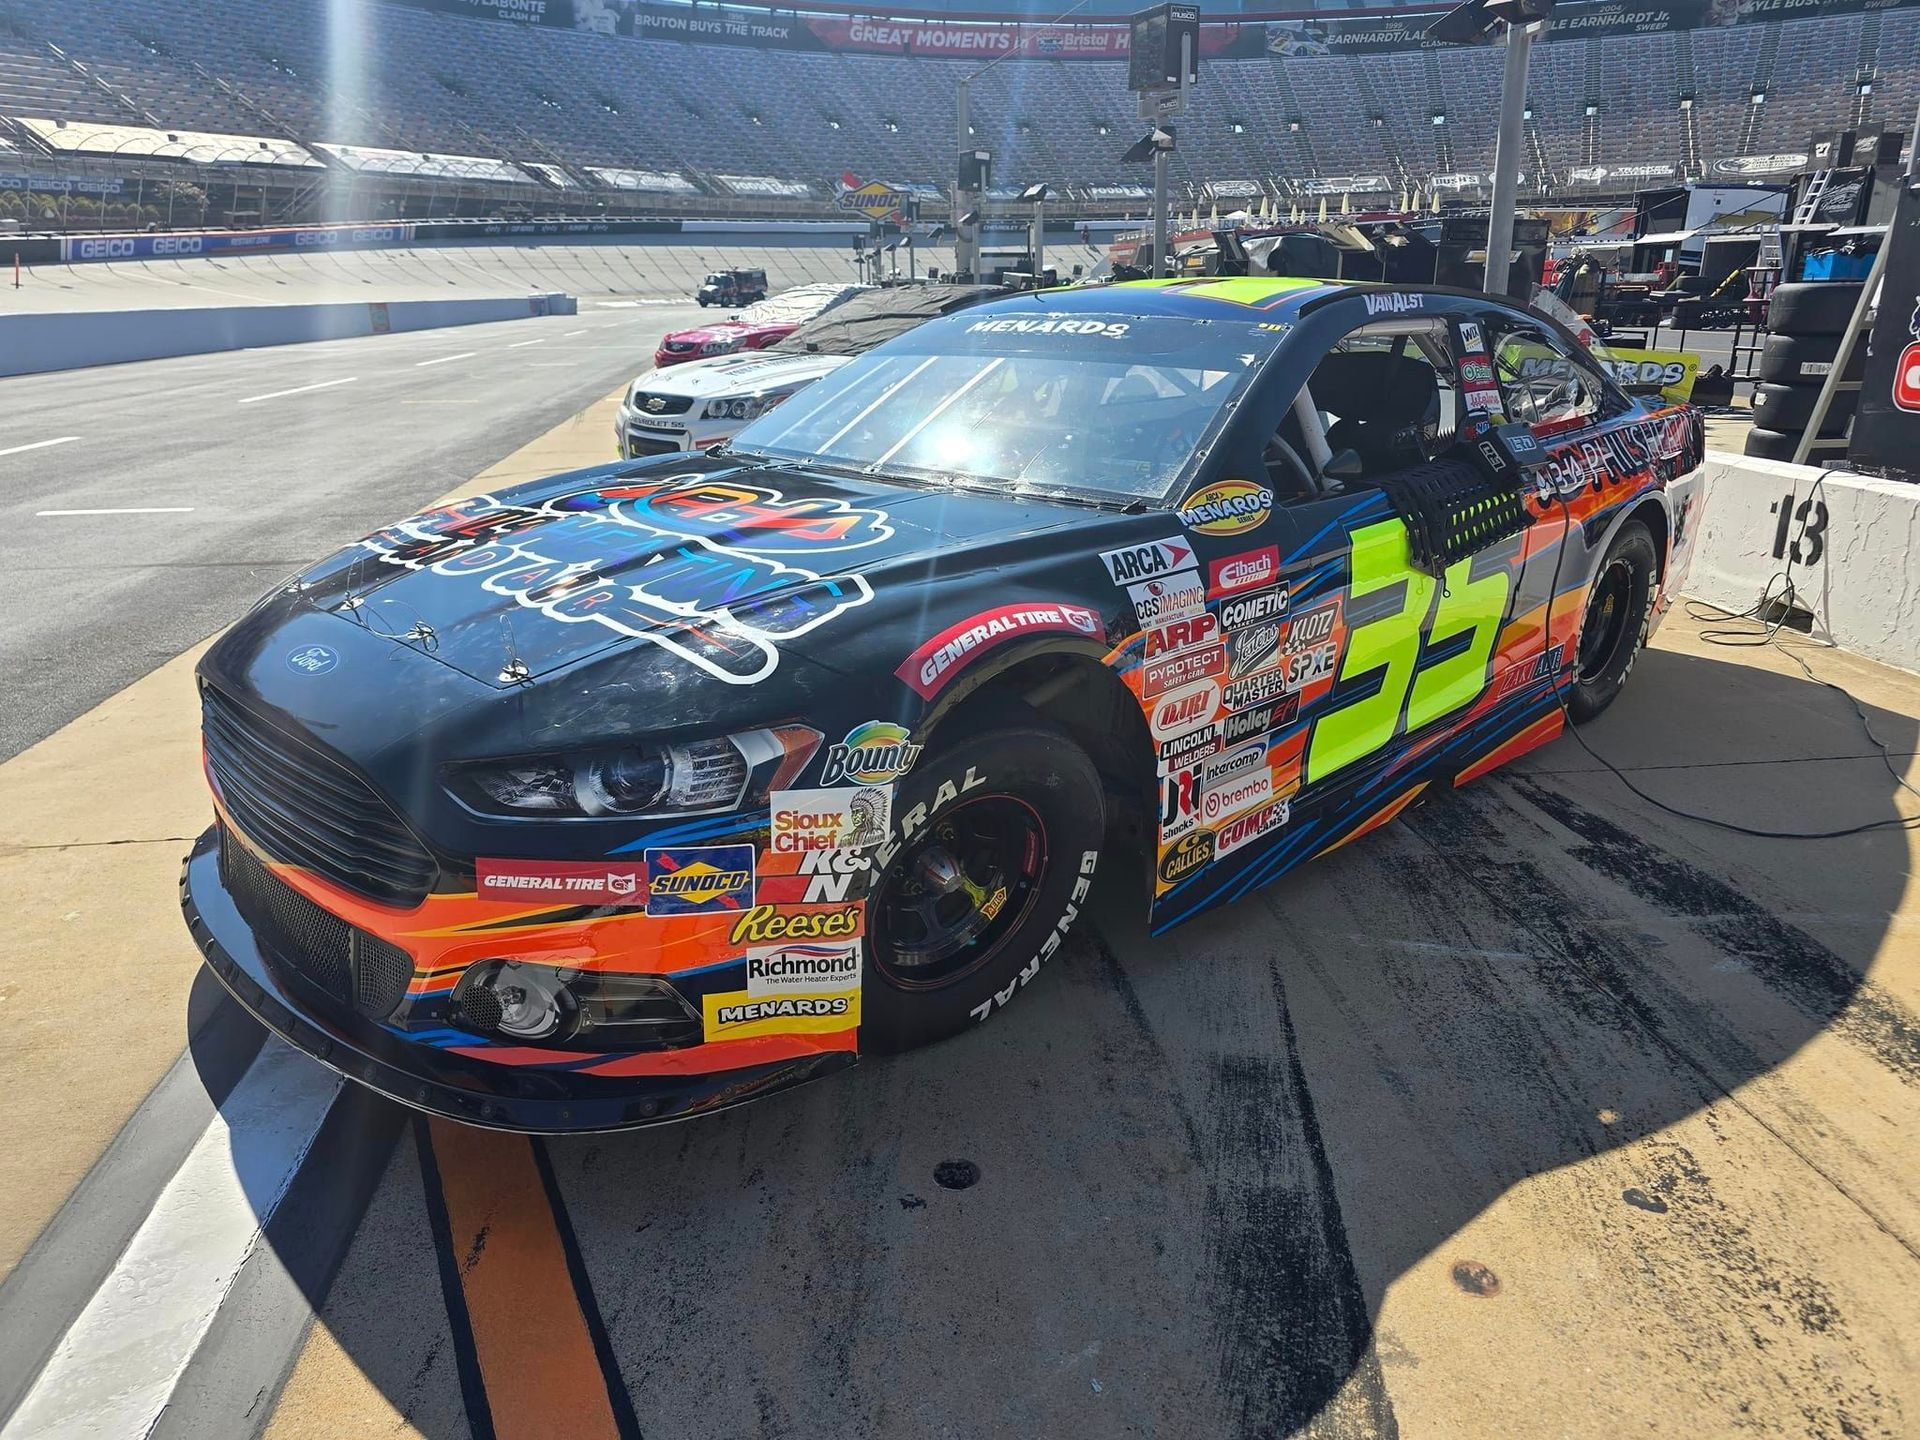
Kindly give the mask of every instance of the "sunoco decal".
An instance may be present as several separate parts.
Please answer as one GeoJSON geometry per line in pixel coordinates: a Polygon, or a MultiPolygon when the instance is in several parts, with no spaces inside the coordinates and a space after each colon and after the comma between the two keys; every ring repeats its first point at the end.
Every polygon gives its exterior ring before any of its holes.
{"type": "Polygon", "coordinates": [[[924,699],[935,698],[962,665],[977,653],[1025,635],[1053,632],[1092,638],[1102,637],[1105,629],[1099,616],[1091,610],[1068,604],[999,607],[979,613],[948,628],[918,647],[894,673],[924,699]]]}
{"type": "Polygon", "coordinates": [[[897,724],[877,720],[864,723],[849,731],[844,740],[828,749],[824,758],[821,783],[829,787],[848,781],[860,784],[884,784],[900,778],[909,770],[924,748],[910,742],[908,729],[897,724]]]}
{"type": "Polygon", "coordinates": [[[1244,480],[1225,480],[1214,482],[1191,493],[1181,504],[1177,512],[1183,524],[1195,531],[1210,535],[1234,535],[1253,529],[1264,523],[1271,511],[1274,498],[1272,489],[1244,480]]]}
{"type": "Polygon", "coordinates": [[[644,852],[647,874],[646,909],[650,916],[690,915],[742,910],[753,903],[755,853],[752,846],[651,848],[644,852]]]}

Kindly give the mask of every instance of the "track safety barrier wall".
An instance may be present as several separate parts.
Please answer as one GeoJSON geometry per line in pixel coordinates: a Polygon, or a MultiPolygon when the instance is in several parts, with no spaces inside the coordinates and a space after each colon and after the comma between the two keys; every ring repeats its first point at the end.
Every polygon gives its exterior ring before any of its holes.
{"type": "Polygon", "coordinates": [[[571,295],[542,294],[518,297],[378,302],[356,302],[0,315],[0,377],[222,351],[577,313],[577,300],[571,295]]]}
{"type": "Polygon", "coordinates": [[[1812,613],[1812,634],[1874,660],[1920,673],[1920,485],[1709,451],[1705,464],[1704,511],[1686,589],[1691,595],[1736,613],[1754,609],[1765,595],[1780,599],[1790,579],[1795,607],[1812,613]]]}

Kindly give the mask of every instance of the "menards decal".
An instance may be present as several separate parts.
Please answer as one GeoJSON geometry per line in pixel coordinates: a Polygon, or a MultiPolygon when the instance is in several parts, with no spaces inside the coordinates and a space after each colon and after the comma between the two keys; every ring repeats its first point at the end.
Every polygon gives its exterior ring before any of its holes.
{"type": "Polygon", "coordinates": [[[860,996],[857,990],[847,994],[827,995],[784,995],[755,997],[747,992],[710,993],[702,998],[704,1039],[707,1043],[765,1035],[834,1033],[858,1027],[860,1020],[860,996]]]}

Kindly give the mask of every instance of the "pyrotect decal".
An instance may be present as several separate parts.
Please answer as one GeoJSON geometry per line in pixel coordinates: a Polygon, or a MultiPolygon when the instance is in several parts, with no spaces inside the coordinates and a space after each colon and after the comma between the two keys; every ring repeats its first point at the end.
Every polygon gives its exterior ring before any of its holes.
{"type": "Polygon", "coordinates": [[[908,729],[896,723],[875,720],[853,727],[841,743],[829,747],[824,756],[821,783],[830,787],[848,781],[861,784],[885,784],[907,773],[924,748],[910,742],[908,729]]]}
{"type": "Polygon", "coordinates": [[[1212,595],[1220,597],[1272,584],[1279,574],[1279,556],[1277,546],[1268,546],[1209,562],[1209,590],[1212,595]]]}
{"type": "Polygon", "coordinates": [[[1272,489],[1246,480],[1230,479],[1211,483],[1189,494],[1176,511],[1183,523],[1192,530],[1209,535],[1235,535],[1258,527],[1266,521],[1272,509],[1274,498],[1272,489]]]}
{"type": "Polygon", "coordinates": [[[742,910],[754,901],[754,850],[750,845],[651,848],[644,851],[647,871],[647,912],[653,916],[687,915],[742,910]]]}
{"type": "Polygon", "coordinates": [[[1193,548],[1185,540],[1174,538],[1134,545],[1100,553],[1111,579],[1117,584],[1133,584],[1189,566],[1193,561],[1193,548]]]}
{"type": "Polygon", "coordinates": [[[1150,699],[1201,679],[1223,674],[1226,668],[1226,650],[1220,643],[1170,654],[1146,664],[1142,670],[1143,697],[1150,699]]]}
{"type": "Polygon", "coordinates": [[[795,993],[829,994],[858,988],[862,979],[862,941],[856,940],[833,943],[799,943],[749,950],[746,958],[748,995],[756,999],[767,995],[795,993]]]}
{"type": "Polygon", "coordinates": [[[1167,576],[1128,586],[1128,593],[1140,626],[1149,627],[1196,616],[1204,611],[1206,596],[1205,588],[1195,570],[1183,570],[1167,576]]]}
{"type": "Polygon", "coordinates": [[[898,668],[894,674],[924,699],[933,699],[945,686],[959,667],[976,653],[1028,634],[1055,632],[1093,638],[1104,634],[1101,619],[1094,611],[1070,604],[1040,604],[1000,607],[979,613],[948,628],[919,646],[898,668]]]}
{"type": "Polygon", "coordinates": [[[861,848],[878,844],[886,838],[891,826],[892,791],[889,787],[865,786],[854,788],[815,789],[776,792],[770,800],[770,852],[777,854],[861,848]]]}
{"type": "Polygon", "coordinates": [[[641,864],[616,860],[585,862],[523,860],[481,857],[476,860],[476,893],[479,899],[516,901],[560,901],[568,904],[641,908],[646,905],[645,870],[641,864]]]}

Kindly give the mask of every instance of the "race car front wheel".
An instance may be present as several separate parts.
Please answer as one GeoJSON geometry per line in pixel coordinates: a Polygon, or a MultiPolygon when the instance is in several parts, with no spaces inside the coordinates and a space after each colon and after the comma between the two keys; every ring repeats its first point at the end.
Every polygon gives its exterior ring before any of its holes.
{"type": "Polygon", "coordinates": [[[895,799],[893,833],[869,897],[860,1049],[888,1054],[943,1039],[990,1018],[1036,978],[1083,910],[1097,864],[1105,826],[1103,790],[1087,755],[1065,735],[1038,721],[988,732],[930,754],[902,781],[895,799]]]}
{"type": "Polygon", "coordinates": [[[1610,546],[1591,587],[1578,641],[1576,674],[1567,696],[1567,711],[1574,723],[1584,723],[1602,714],[1624,687],[1644,638],[1652,599],[1657,560],[1653,539],[1645,525],[1635,519],[1624,525],[1610,546]]]}

